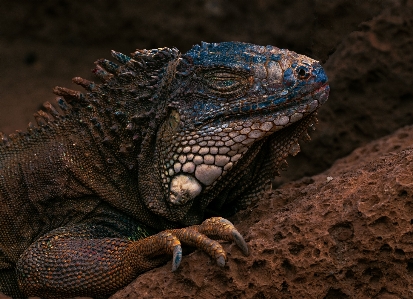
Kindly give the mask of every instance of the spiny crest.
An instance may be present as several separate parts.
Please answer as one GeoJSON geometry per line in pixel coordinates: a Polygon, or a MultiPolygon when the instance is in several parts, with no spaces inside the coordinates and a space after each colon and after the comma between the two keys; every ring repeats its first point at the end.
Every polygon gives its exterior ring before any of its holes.
{"type": "Polygon", "coordinates": [[[95,62],[96,67],[92,72],[104,83],[111,81],[114,78],[122,83],[130,83],[133,81],[140,81],[138,87],[155,88],[154,84],[157,83],[162,75],[162,71],[170,60],[177,58],[179,55],[179,51],[175,48],[160,48],[162,49],[142,50],[138,50],[130,56],[111,50],[112,57],[122,65],[120,65],[106,59],[100,59],[95,62]]]}
{"type": "MultiPolygon", "coordinates": [[[[8,146],[13,139],[18,139],[25,134],[29,135],[53,126],[55,120],[62,117],[73,108],[83,109],[91,106],[89,105],[99,106],[99,99],[110,97],[117,99],[119,104],[119,99],[131,99],[139,101],[147,100],[151,102],[151,96],[157,89],[169,62],[179,57],[181,53],[175,48],[161,48],[149,50],[137,50],[129,56],[112,50],[111,53],[116,62],[105,59],[100,59],[95,62],[96,66],[92,71],[94,74],[103,84],[97,84],[92,81],[78,77],[73,78],[72,81],[76,84],[83,87],[89,94],[86,94],[79,91],[57,86],[53,89],[53,93],[57,95],[56,101],[58,106],[63,113],[63,116],[51,103],[47,102],[43,105],[45,110],[39,111],[33,114],[38,128],[29,122],[27,133],[18,132],[8,136],[0,132],[0,145],[8,146]]],[[[154,109],[150,107],[132,116],[130,120],[137,123],[144,121],[153,116],[154,109]]],[[[106,109],[115,109],[113,115],[119,119],[125,118],[125,112],[120,109],[106,107],[106,109]]],[[[128,122],[127,129],[132,130],[134,125],[128,122]]]]}
{"type": "MultiPolygon", "coordinates": [[[[43,106],[45,110],[46,111],[40,110],[33,114],[35,118],[36,122],[39,127],[44,127],[48,125],[53,125],[53,121],[62,117],[61,113],[49,102],[44,102],[43,106]]],[[[64,112],[68,111],[69,107],[66,101],[61,97],[57,97],[55,100],[60,109],[64,112]]],[[[30,133],[34,131],[36,131],[36,127],[34,127],[32,123],[29,123],[28,128],[28,132],[30,133]]],[[[66,90],[62,92],[67,92],[71,94],[72,91],[68,92],[66,90]]]]}
{"type": "MultiPolygon", "coordinates": [[[[159,80],[162,78],[164,70],[168,62],[179,57],[180,54],[177,48],[159,48],[161,49],[143,50],[138,50],[130,56],[112,50],[111,54],[120,65],[106,59],[100,59],[95,62],[96,66],[92,71],[99,80],[110,87],[115,87],[120,85],[125,86],[128,90],[133,91],[133,88],[152,90],[158,87],[159,80]]],[[[55,87],[53,91],[55,94],[64,97],[70,104],[75,104],[80,102],[89,101],[83,93],[62,87],[55,87]]],[[[81,86],[90,92],[99,92],[99,86],[93,82],[80,77],[76,77],[71,80],[81,86]]]]}
{"type": "MultiPolygon", "coordinates": [[[[49,102],[45,102],[43,105],[45,111],[41,110],[37,111],[33,115],[35,119],[37,126],[30,122],[27,127],[27,131],[16,130],[15,132],[8,135],[0,131],[0,147],[3,146],[8,147],[20,141],[24,141],[29,140],[31,135],[34,135],[42,131],[47,130],[54,126],[54,121],[64,116],[49,102]]],[[[57,97],[55,100],[61,111],[65,112],[69,111],[69,106],[67,102],[61,97],[57,97]]]]}
{"type": "MultiPolygon", "coordinates": [[[[73,78],[73,82],[81,86],[90,92],[94,92],[98,95],[104,93],[100,89],[104,87],[114,92],[118,92],[121,88],[123,93],[128,92],[133,96],[144,98],[146,97],[159,87],[159,81],[163,76],[168,62],[179,57],[180,53],[176,48],[159,48],[161,49],[143,50],[138,50],[130,55],[131,57],[119,52],[111,51],[112,56],[118,63],[105,59],[100,59],[95,62],[96,66],[92,71],[97,78],[105,85],[103,86],[82,78],[78,77],[73,78]]],[[[71,104],[75,104],[89,99],[81,93],[61,87],[57,87],[54,91],[56,95],[63,96],[71,104]]]]}

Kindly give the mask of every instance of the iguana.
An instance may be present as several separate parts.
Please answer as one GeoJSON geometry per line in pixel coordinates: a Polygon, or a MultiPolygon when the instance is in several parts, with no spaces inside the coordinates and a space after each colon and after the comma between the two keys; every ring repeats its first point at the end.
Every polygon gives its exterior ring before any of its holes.
{"type": "Polygon", "coordinates": [[[317,61],[284,49],[238,42],[197,44],[184,55],[175,48],[138,50],[129,56],[112,50],[112,55],[117,63],[104,59],[99,59],[93,72],[102,83],[98,84],[78,77],[72,81],[86,89],[86,93],[59,87],[55,88],[57,107],[46,101],[43,109],[34,114],[38,126],[30,124],[26,132],[19,131],[8,136],[0,133],[0,291],[13,297],[38,296],[45,298],[62,298],[76,296],[106,297],[129,283],[141,273],[164,263],[172,256],[172,271],[179,266],[182,254],[180,242],[203,249],[221,265],[225,264],[226,256],[222,246],[215,239],[235,241],[244,254],[248,254],[247,244],[231,223],[223,217],[245,208],[258,198],[285,163],[286,156],[299,152],[298,138],[308,138],[307,129],[316,122],[315,111],[327,100],[329,89],[325,72],[317,61]]]}

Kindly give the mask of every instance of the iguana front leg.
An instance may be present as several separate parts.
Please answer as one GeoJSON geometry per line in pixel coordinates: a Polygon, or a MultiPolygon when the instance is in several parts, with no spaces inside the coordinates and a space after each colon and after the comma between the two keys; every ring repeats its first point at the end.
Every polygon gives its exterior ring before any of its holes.
{"type": "Polygon", "coordinates": [[[141,240],[133,241],[122,238],[106,236],[106,227],[85,225],[74,226],[55,230],[39,239],[24,252],[18,262],[17,267],[19,286],[27,296],[40,296],[44,298],[63,298],[77,296],[108,296],[129,283],[141,273],[160,265],[166,261],[165,254],[173,254],[172,271],[177,270],[182,256],[181,243],[188,244],[203,250],[215,259],[220,266],[225,265],[226,255],[221,245],[208,237],[235,241],[244,254],[248,254],[248,248],[244,240],[239,233],[228,220],[216,217],[208,219],[200,225],[179,229],[167,230],[141,240]]]}

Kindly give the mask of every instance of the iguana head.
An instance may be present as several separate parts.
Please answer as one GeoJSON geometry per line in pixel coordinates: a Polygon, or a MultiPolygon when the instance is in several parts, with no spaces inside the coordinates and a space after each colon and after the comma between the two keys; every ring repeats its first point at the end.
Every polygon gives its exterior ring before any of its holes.
{"type": "Polygon", "coordinates": [[[179,63],[172,69],[173,77],[168,87],[168,115],[158,131],[154,156],[157,166],[155,170],[162,187],[164,197],[150,200],[158,203],[148,202],[148,206],[155,212],[163,215],[171,220],[180,221],[185,218],[187,213],[198,199],[202,201],[206,194],[214,194],[214,188],[219,185],[221,190],[227,180],[228,184],[234,183],[237,165],[241,163],[245,165],[253,163],[255,154],[250,154],[250,149],[258,144],[274,133],[299,121],[316,110],[327,100],[329,89],[325,72],[318,62],[305,56],[271,46],[259,46],[251,44],[235,42],[217,43],[196,45],[179,59],[179,63]]]}
{"type": "Polygon", "coordinates": [[[84,97],[75,92],[62,89],[54,90],[57,94],[80,99],[79,105],[87,106],[95,136],[104,138],[103,143],[116,152],[118,159],[135,173],[139,188],[138,200],[142,201],[149,211],[170,221],[188,225],[199,222],[208,204],[215,201],[224,201],[230,197],[234,200],[234,190],[241,195],[258,189],[263,180],[256,176],[271,176],[267,171],[257,175],[266,157],[259,157],[264,153],[278,166],[287,154],[295,151],[296,140],[303,130],[296,130],[307,119],[327,100],[329,89],[326,75],[319,62],[294,52],[270,46],[262,46],[237,42],[199,44],[183,55],[176,49],[138,50],[130,57],[117,52],[111,53],[121,65],[105,60],[98,60],[94,73],[105,83],[98,85],[77,77],[73,81],[83,86],[90,92],[84,97]],[[270,152],[265,144],[268,140],[276,150],[270,152]],[[248,175],[253,167],[255,172],[248,175]],[[282,137],[273,137],[281,133],[282,137]],[[294,137],[294,142],[288,142],[294,137]]]}

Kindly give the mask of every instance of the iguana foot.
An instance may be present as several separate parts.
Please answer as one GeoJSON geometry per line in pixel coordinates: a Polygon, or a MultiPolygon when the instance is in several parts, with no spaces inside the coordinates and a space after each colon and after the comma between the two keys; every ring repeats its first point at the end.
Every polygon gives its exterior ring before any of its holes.
{"type": "MultiPolygon", "coordinates": [[[[229,241],[234,241],[241,250],[245,256],[249,254],[248,247],[244,239],[230,221],[220,217],[213,217],[204,221],[202,224],[179,229],[167,230],[156,235],[153,237],[170,233],[170,238],[175,237],[176,242],[181,242],[195,247],[201,249],[216,260],[218,265],[224,266],[226,262],[226,254],[220,243],[212,239],[226,240],[229,241]]],[[[180,244],[172,245],[171,241],[165,251],[171,253],[173,252],[172,271],[175,271],[179,266],[181,260],[182,252],[180,244]]]]}

